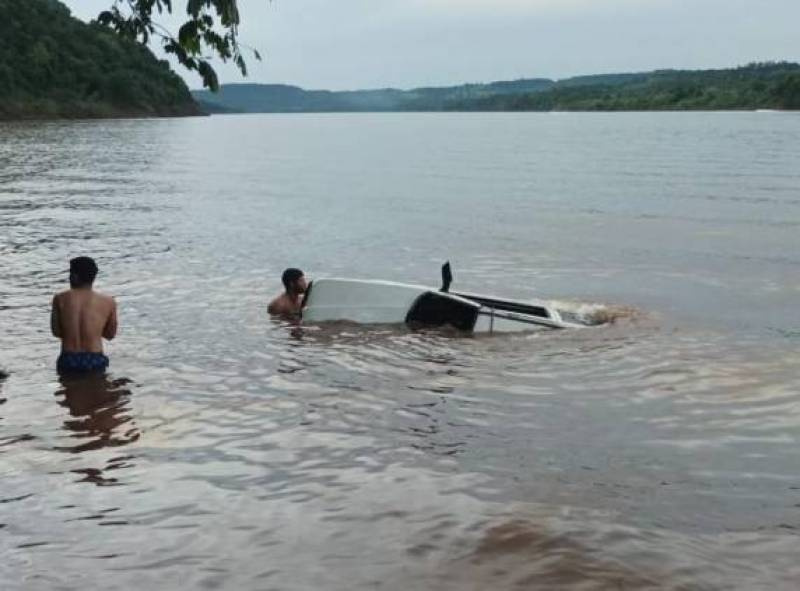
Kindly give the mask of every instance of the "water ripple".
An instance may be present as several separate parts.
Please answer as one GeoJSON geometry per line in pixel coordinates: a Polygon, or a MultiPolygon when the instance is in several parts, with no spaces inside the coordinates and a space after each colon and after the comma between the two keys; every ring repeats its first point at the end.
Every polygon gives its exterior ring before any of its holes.
{"type": "Polygon", "coordinates": [[[796,559],[800,496],[796,456],[800,419],[796,310],[796,152],[774,147],[795,137],[794,122],[769,123],[744,114],[631,116],[373,116],[339,116],[210,118],[199,120],[0,124],[0,251],[4,281],[0,288],[0,477],[1,578],[5,589],[102,587],[274,589],[794,589],[800,576],[796,559]],[[457,282],[467,290],[556,299],[558,308],[598,320],[593,329],[486,337],[342,324],[300,328],[266,319],[265,306],[284,265],[301,264],[313,274],[392,278],[436,285],[440,260],[456,256],[457,282]],[[123,324],[119,339],[109,345],[113,370],[102,379],[61,381],[52,370],[57,345],[47,334],[50,296],[64,285],[67,259],[77,253],[91,253],[100,263],[99,287],[117,295],[123,324]]]}

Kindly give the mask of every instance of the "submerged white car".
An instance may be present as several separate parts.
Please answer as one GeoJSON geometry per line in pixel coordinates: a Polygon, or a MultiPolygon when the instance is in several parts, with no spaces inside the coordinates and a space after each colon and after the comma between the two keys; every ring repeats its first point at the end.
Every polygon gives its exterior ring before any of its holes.
{"type": "Polygon", "coordinates": [[[450,326],[463,331],[484,333],[529,330],[538,327],[558,329],[586,326],[577,322],[565,320],[558,310],[543,302],[524,302],[466,293],[453,293],[448,290],[452,279],[449,262],[442,267],[443,285],[439,290],[429,287],[385,281],[329,278],[315,280],[308,287],[304,300],[303,319],[308,322],[347,321],[364,324],[393,324],[404,323],[412,327],[431,327],[450,326]]]}

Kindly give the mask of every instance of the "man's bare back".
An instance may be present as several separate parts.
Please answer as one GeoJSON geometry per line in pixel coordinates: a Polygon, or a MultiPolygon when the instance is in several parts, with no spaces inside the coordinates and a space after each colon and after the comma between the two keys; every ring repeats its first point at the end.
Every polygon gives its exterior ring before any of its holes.
{"type": "Polygon", "coordinates": [[[57,369],[61,375],[76,373],[103,371],[108,367],[109,360],[103,353],[103,338],[110,340],[117,336],[117,313],[116,304],[112,297],[93,290],[92,286],[98,271],[96,263],[89,257],[76,257],[70,261],[70,289],[54,295],[51,312],[51,328],[53,335],[61,340],[61,353],[58,358],[57,369]]]}
{"type": "Polygon", "coordinates": [[[90,288],[69,289],[54,296],[52,305],[51,324],[53,335],[61,339],[63,352],[84,352],[103,353],[103,338],[110,340],[116,336],[117,328],[117,317],[116,304],[112,297],[95,291],[90,288]]]}

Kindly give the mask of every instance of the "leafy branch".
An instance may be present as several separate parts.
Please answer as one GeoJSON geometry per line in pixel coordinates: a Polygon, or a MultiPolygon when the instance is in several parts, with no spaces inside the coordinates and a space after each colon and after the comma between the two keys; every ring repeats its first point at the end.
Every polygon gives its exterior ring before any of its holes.
{"type": "Polygon", "coordinates": [[[115,0],[110,9],[99,13],[97,23],[112,29],[121,36],[147,45],[153,37],[159,38],[166,53],[174,55],[181,65],[198,73],[202,79],[204,87],[216,92],[219,87],[218,77],[210,61],[215,55],[224,62],[232,61],[241,72],[243,76],[247,76],[247,66],[242,50],[250,50],[257,61],[261,59],[259,52],[240,43],[238,37],[240,18],[236,0],[186,0],[187,19],[175,35],[153,19],[153,14],[173,13],[173,0],[115,0]]]}

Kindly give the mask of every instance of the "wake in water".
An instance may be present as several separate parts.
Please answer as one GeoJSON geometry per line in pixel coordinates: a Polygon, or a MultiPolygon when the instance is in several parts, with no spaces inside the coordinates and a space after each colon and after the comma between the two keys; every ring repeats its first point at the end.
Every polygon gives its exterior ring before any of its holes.
{"type": "MultiPolygon", "coordinates": [[[[318,343],[368,342],[389,340],[409,334],[427,334],[450,338],[477,337],[481,338],[503,336],[519,333],[542,332],[542,327],[532,327],[528,330],[518,331],[498,331],[480,334],[468,333],[451,326],[425,327],[410,327],[404,324],[363,324],[346,320],[297,324],[275,321],[276,326],[284,326],[293,338],[301,340],[311,340],[318,343]]],[[[652,317],[648,314],[631,306],[558,300],[550,300],[546,303],[557,311],[565,322],[589,328],[624,325],[639,325],[645,319],[652,317]]]]}
{"type": "Polygon", "coordinates": [[[623,321],[634,321],[643,317],[643,313],[635,308],[629,306],[609,304],[573,302],[557,300],[551,300],[550,305],[558,311],[564,321],[589,326],[613,325],[623,321]]]}

